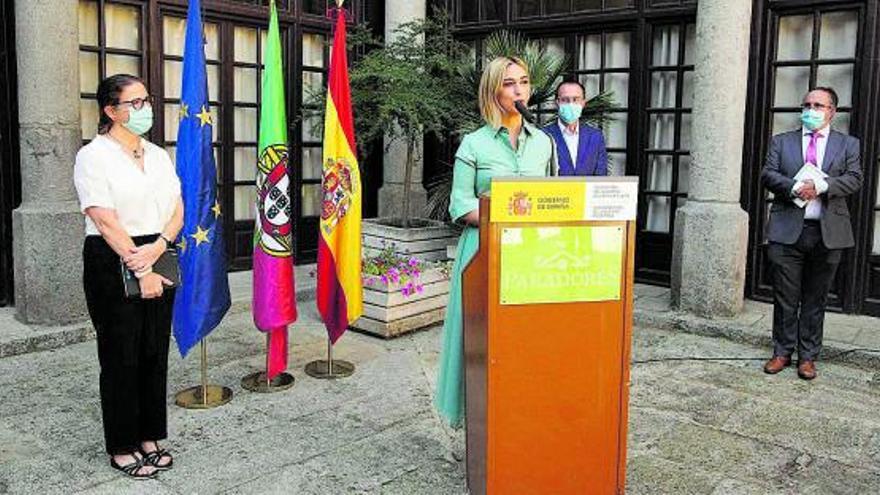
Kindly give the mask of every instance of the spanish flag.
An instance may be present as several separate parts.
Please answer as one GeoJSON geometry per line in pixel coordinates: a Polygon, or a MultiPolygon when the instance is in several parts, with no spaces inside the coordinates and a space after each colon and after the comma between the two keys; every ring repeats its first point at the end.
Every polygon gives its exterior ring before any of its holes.
{"type": "Polygon", "coordinates": [[[339,8],[332,48],[324,123],[323,174],[322,187],[323,193],[318,252],[317,301],[319,311],[326,326],[331,343],[335,343],[351,323],[362,314],[361,243],[361,184],[357,160],[347,64],[345,10],[339,8]]]}

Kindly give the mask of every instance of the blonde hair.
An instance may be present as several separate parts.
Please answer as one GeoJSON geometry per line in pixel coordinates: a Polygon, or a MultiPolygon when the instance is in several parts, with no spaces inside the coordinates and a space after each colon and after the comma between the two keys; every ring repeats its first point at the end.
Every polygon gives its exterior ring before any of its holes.
{"type": "Polygon", "coordinates": [[[497,130],[501,125],[504,111],[497,97],[498,94],[501,90],[506,70],[511,64],[515,64],[521,67],[528,76],[529,71],[524,61],[517,57],[497,57],[487,64],[482,74],[479,89],[479,106],[481,115],[486,123],[497,130]]]}

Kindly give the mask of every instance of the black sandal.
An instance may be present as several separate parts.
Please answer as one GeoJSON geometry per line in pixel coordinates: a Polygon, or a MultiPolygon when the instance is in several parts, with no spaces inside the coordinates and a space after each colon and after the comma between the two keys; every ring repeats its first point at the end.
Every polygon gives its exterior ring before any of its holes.
{"type": "Polygon", "coordinates": [[[157,469],[158,470],[167,470],[172,468],[173,464],[173,458],[169,452],[164,449],[158,449],[148,453],[142,450],[140,451],[144,459],[144,463],[157,469]],[[160,461],[164,458],[168,458],[169,462],[166,464],[160,464],[160,461]]]}
{"type": "Polygon", "coordinates": [[[119,465],[111,455],[110,462],[111,467],[122,472],[133,479],[147,479],[154,478],[157,474],[159,470],[155,470],[149,473],[139,473],[138,471],[145,466],[143,460],[137,460],[131,463],[124,465],[119,465]]]}

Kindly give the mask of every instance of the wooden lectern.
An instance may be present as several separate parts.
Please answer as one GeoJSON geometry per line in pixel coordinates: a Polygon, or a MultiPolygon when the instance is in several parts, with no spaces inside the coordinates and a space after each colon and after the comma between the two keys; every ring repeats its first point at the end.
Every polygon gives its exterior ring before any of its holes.
{"type": "Polygon", "coordinates": [[[490,195],[480,199],[480,248],[463,274],[464,327],[468,487],[471,494],[623,494],[625,484],[628,396],[632,317],[634,245],[637,179],[629,177],[569,177],[538,179],[493,179],[490,195]]]}

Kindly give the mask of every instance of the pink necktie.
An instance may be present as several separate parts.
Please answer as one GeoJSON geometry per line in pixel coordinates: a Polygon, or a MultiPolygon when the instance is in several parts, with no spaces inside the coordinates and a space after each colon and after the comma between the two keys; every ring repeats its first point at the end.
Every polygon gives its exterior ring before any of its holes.
{"type": "Polygon", "coordinates": [[[805,163],[810,163],[817,167],[819,167],[817,156],[817,143],[819,138],[824,137],[817,131],[813,131],[811,134],[810,140],[806,150],[805,163]]]}

